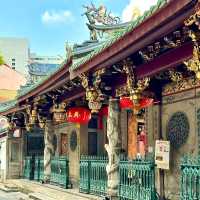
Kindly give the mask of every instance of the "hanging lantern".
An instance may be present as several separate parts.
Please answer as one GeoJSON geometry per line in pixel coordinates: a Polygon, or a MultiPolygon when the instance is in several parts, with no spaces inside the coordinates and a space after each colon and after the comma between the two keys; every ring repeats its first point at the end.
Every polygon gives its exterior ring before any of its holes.
{"type": "Polygon", "coordinates": [[[150,106],[153,105],[154,101],[154,99],[145,97],[146,98],[142,98],[140,101],[140,108],[145,108],[150,106]]]}
{"type": "Polygon", "coordinates": [[[76,123],[85,124],[89,122],[87,121],[89,121],[91,117],[91,113],[90,110],[86,109],[88,108],[80,107],[75,107],[68,109],[66,115],[67,121],[69,122],[76,123]]]}
{"type": "Polygon", "coordinates": [[[90,101],[89,100],[88,105],[92,113],[98,113],[101,108],[102,104],[100,101],[90,101]]]}
{"type": "Polygon", "coordinates": [[[122,97],[120,100],[120,108],[123,109],[130,109],[135,108],[136,110],[139,109],[145,108],[150,106],[154,103],[154,99],[145,97],[141,99],[140,98],[139,104],[134,104],[132,100],[128,97],[122,97]]]}
{"type": "Polygon", "coordinates": [[[66,121],[66,113],[65,109],[66,105],[65,103],[60,103],[62,104],[55,104],[52,109],[53,117],[54,121],[58,123],[62,123],[66,121]]]}
{"type": "Polygon", "coordinates": [[[120,108],[123,109],[132,109],[133,107],[133,101],[128,97],[121,97],[120,100],[120,108]]]}

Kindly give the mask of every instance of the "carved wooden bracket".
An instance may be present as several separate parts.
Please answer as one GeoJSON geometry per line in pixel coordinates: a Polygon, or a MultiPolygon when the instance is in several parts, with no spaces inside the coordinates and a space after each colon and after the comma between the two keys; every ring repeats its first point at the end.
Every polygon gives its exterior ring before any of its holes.
{"type": "Polygon", "coordinates": [[[133,100],[134,104],[138,104],[140,99],[141,99],[142,92],[146,89],[149,85],[150,78],[146,77],[140,80],[137,80],[134,70],[133,62],[125,60],[127,61],[124,61],[123,66],[124,72],[126,73],[127,77],[127,83],[126,88],[127,86],[127,92],[128,90],[131,99],[133,100]]]}
{"type": "Polygon", "coordinates": [[[94,73],[94,78],[93,82],[86,74],[81,74],[80,79],[81,77],[82,85],[86,91],[86,100],[88,101],[88,105],[91,110],[92,113],[97,113],[100,109],[102,105],[102,93],[100,87],[102,73],[103,74],[105,73],[105,69],[101,69],[94,73]]]}
{"type": "Polygon", "coordinates": [[[193,55],[191,59],[187,61],[184,62],[184,63],[186,66],[188,70],[192,71],[196,74],[196,78],[199,79],[200,79],[200,50],[198,42],[198,37],[194,32],[190,31],[190,36],[194,44],[193,53],[193,55]]]}

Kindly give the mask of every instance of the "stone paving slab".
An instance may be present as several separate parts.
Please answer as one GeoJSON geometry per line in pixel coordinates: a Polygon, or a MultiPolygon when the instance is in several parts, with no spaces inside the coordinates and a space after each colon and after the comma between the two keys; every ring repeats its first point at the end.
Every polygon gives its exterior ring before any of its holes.
{"type": "Polygon", "coordinates": [[[17,179],[13,180],[7,180],[7,182],[15,185],[23,190],[32,191],[28,194],[30,194],[32,199],[30,200],[101,200],[104,198],[92,195],[82,194],[84,193],[79,193],[78,189],[64,189],[57,186],[48,185],[39,183],[40,182],[36,182],[23,179],[17,179]],[[39,199],[33,199],[34,197],[39,199]],[[47,199],[47,197],[49,198],[51,199],[47,199]]]}
{"type": "Polygon", "coordinates": [[[5,192],[18,192],[19,191],[17,187],[15,185],[11,184],[6,184],[0,183],[0,190],[4,191],[5,192]]]}
{"type": "Polygon", "coordinates": [[[30,200],[56,200],[53,198],[49,197],[46,195],[39,193],[31,193],[28,195],[30,200]]]}
{"type": "Polygon", "coordinates": [[[24,194],[19,192],[5,192],[0,190],[0,200],[30,200],[27,195],[24,194]]]}

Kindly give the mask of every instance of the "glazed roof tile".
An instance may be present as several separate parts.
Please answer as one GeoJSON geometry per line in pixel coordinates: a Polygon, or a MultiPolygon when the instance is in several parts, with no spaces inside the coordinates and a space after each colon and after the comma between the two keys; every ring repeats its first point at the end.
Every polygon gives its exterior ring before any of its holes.
{"type": "Polygon", "coordinates": [[[9,110],[11,108],[15,107],[17,104],[17,99],[13,99],[15,100],[8,101],[0,104],[0,112],[3,112],[9,110]]]}

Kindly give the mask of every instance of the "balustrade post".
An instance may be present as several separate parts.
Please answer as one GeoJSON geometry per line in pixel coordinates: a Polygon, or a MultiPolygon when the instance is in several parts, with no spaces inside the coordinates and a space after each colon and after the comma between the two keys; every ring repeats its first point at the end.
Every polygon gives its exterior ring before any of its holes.
{"type": "Polygon", "coordinates": [[[107,193],[110,200],[118,200],[118,192],[119,182],[120,180],[119,175],[120,149],[120,117],[119,100],[117,99],[110,99],[109,102],[109,108],[107,124],[107,130],[108,144],[105,144],[105,148],[108,154],[108,164],[106,167],[107,174],[108,178],[108,189],[107,193]]]}
{"type": "Polygon", "coordinates": [[[45,143],[44,152],[44,182],[46,183],[50,181],[51,173],[51,160],[54,152],[53,141],[53,133],[54,135],[53,125],[51,120],[47,120],[45,124],[44,142],[45,143]]]}

